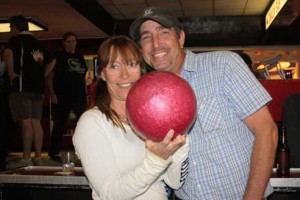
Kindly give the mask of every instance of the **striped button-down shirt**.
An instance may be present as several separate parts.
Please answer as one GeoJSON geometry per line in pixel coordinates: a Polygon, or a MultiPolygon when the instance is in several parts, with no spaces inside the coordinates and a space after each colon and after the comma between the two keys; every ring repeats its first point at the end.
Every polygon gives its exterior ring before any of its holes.
{"type": "MultiPolygon", "coordinates": [[[[237,200],[242,199],[245,190],[250,169],[250,160],[254,139],[254,135],[249,129],[243,121],[246,118],[268,103],[272,99],[267,92],[260,84],[251,72],[248,67],[238,55],[232,52],[224,51],[195,54],[186,49],[186,56],[183,68],[182,76],[187,80],[194,89],[197,99],[197,118],[190,132],[190,152],[189,157],[190,163],[188,176],[182,188],[175,193],[178,197],[185,200],[237,200]]],[[[265,196],[273,192],[272,188],[269,183],[265,193],[265,196]]]]}

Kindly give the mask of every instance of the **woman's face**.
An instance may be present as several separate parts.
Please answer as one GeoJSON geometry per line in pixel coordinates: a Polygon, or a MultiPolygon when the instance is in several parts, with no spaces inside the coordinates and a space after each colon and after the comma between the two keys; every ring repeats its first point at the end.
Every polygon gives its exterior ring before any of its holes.
{"type": "MultiPolygon", "coordinates": [[[[139,63],[138,63],[136,59],[129,60],[128,63],[118,52],[116,59],[114,60],[110,60],[106,67],[104,67],[101,73],[101,76],[102,80],[106,81],[108,89],[109,92],[112,100],[113,101],[117,100],[126,101],[127,96],[129,91],[132,86],[141,76],[141,67],[139,63]]],[[[111,51],[112,53],[112,48],[111,51]]]]}
{"type": "Polygon", "coordinates": [[[76,48],[77,40],[76,42],[76,37],[72,35],[68,37],[67,37],[65,41],[64,42],[64,47],[66,51],[70,53],[74,53],[76,48]]]}

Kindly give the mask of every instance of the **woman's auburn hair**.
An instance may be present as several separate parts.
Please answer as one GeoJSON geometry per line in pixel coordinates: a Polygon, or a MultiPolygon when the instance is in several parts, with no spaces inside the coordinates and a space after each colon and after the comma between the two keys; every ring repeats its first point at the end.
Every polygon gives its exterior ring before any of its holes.
{"type": "Polygon", "coordinates": [[[93,103],[92,107],[96,106],[102,113],[106,115],[107,119],[112,121],[115,126],[120,127],[125,131],[125,129],[120,118],[116,112],[110,107],[111,101],[111,97],[108,90],[106,82],[100,78],[101,73],[104,68],[112,61],[116,59],[119,54],[124,58],[127,63],[134,59],[140,65],[141,69],[142,75],[146,73],[146,67],[144,63],[143,59],[138,46],[135,42],[126,36],[122,35],[118,36],[113,36],[104,41],[100,47],[98,51],[97,58],[97,79],[95,91],[93,98],[94,105],[93,103]]]}

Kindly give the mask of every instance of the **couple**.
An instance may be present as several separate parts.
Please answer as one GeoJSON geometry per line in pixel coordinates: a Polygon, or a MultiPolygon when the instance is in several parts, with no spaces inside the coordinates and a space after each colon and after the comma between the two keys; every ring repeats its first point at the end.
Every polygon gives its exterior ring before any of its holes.
{"type": "Polygon", "coordinates": [[[272,118],[266,105],[272,99],[252,74],[247,66],[237,54],[230,52],[219,52],[195,54],[188,50],[184,50],[185,34],[181,25],[172,12],[163,8],[148,8],[134,21],[130,28],[130,36],[137,41],[139,46],[124,36],[118,36],[110,38],[101,45],[98,53],[99,67],[98,71],[100,78],[97,83],[95,95],[95,107],[85,112],[79,121],[73,139],[74,145],[92,189],[92,195],[94,199],[127,199],[160,200],[167,199],[166,185],[174,189],[177,197],[184,199],[237,199],[252,200],[265,198],[272,193],[272,187],[268,184],[274,161],[277,144],[277,127],[272,118]],[[194,89],[197,99],[197,118],[187,137],[183,134],[171,140],[173,133],[171,129],[162,142],[143,141],[136,137],[126,120],[125,105],[126,97],[131,86],[145,71],[139,49],[145,62],[157,70],[170,71],[186,79],[194,89]],[[185,176],[183,165],[189,160],[189,174],[185,176]]]}

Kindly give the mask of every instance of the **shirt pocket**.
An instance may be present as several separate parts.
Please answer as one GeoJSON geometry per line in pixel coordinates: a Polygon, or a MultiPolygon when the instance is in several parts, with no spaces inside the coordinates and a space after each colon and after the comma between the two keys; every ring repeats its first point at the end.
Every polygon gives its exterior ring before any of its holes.
{"type": "Polygon", "coordinates": [[[197,120],[199,120],[199,122],[204,133],[208,133],[213,131],[217,131],[222,129],[225,127],[225,123],[224,118],[220,104],[222,104],[214,97],[205,97],[200,103],[198,111],[198,116],[197,120]]]}

